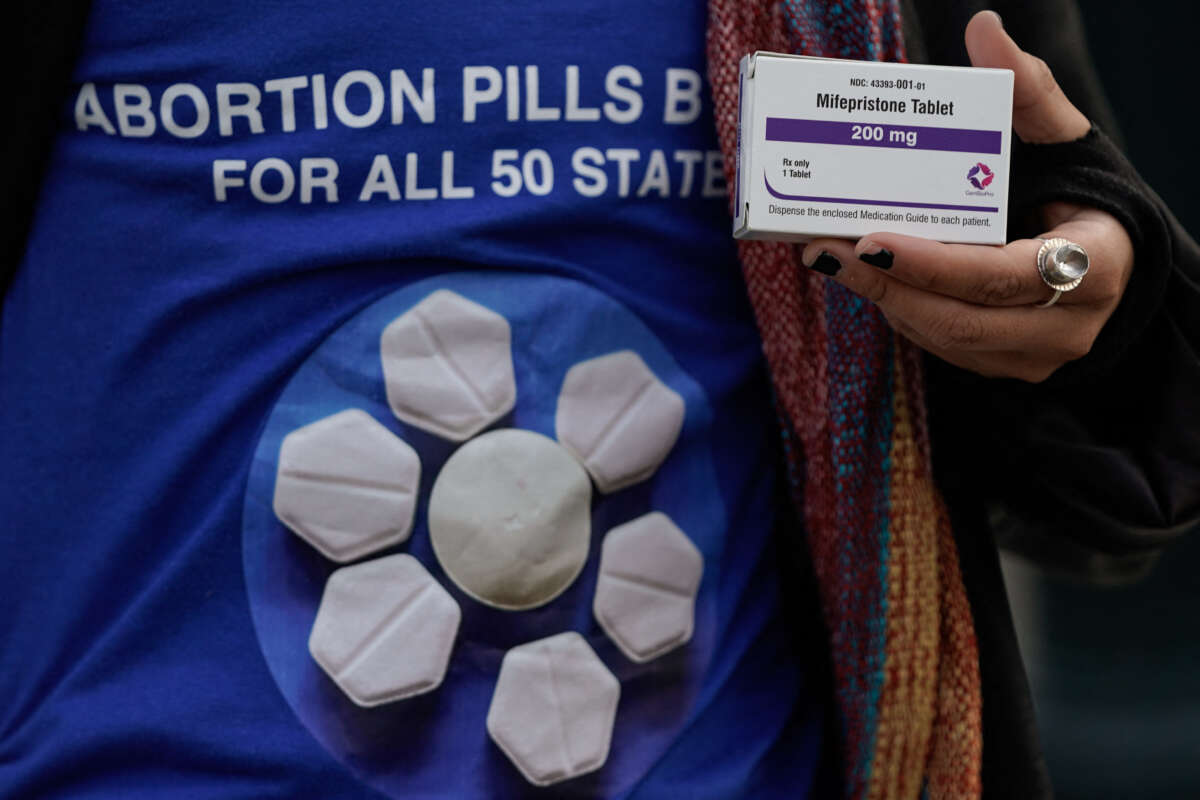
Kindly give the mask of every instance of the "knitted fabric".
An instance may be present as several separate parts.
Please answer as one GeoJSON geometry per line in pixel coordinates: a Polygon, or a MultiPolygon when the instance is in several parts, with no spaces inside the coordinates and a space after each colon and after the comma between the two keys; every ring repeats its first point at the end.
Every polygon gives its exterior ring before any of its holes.
{"type": "MultiPolygon", "coordinates": [[[[847,798],[971,798],[981,796],[981,696],[975,631],[946,510],[932,480],[919,350],[894,334],[875,306],[800,264],[798,248],[779,242],[741,242],[739,253],[777,397],[793,499],[802,515],[830,642],[847,798]]],[[[710,0],[707,47],[716,121],[729,180],[734,181],[739,59],[756,49],[848,58],[904,61],[898,0],[830,0],[826,2],[710,0]]]]}

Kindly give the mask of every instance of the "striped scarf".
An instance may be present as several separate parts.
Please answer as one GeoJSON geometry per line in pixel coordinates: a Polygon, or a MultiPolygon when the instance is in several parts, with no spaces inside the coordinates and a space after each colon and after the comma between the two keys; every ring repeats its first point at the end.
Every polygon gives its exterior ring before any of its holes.
{"type": "MultiPolygon", "coordinates": [[[[919,350],[894,334],[878,310],[855,294],[800,265],[798,248],[783,242],[741,242],[739,252],[776,394],[793,500],[802,515],[830,641],[847,798],[973,798],[981,796],[981,696],[976,638],[947,512],[932,480],[919,350]]],[[[757,49],[857,59],[905,61],[898,0],[756,0],[709,0],[708,58],[718,132],[731,185],[736,140],[738,60],[757,49]]]]}

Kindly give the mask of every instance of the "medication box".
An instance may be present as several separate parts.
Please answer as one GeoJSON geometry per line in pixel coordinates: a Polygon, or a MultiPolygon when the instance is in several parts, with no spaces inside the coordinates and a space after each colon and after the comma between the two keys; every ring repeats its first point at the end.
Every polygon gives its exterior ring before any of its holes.
{"type": "Polygon", "coordinates": [[[1013,73],[1008,70],[879,63],[756,52],[741,60],[734,237],[801,241],[818,236],[857,237],[876,231],[891,231],[949,242],[1004,244],[1006,235],[1013,73]]]}

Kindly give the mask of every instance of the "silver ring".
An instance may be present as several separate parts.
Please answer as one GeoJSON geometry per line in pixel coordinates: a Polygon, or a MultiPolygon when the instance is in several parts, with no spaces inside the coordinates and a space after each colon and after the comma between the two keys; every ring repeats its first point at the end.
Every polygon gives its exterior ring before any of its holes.
{"type": "Polygon", "coordinates": [[[1036,258],[1038,271],[1043,282],[1055,292],[1047,302],[1034,304],[1040,308],[1046,308],[1057,302],[1063,293],[1074,289],[1079,285],[1089,269],[1089,257],[1083,247],[1064,238],[1043,239],[1036,258]]]}

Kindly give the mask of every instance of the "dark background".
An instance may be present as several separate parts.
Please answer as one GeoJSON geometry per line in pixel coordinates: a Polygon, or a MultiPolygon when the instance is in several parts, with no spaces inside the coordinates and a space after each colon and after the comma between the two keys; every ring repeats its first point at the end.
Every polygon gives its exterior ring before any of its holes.
{"type": "Polygon", "coordinates": [[[1079,0],[1094,62],[1120,124],[1129,157],[1195,237],[1200,226],[1200,212],[1190,168],[1200,97],[1200,40],[1200,4],[1193,2],[1156,2],[1152,0],[1079,0]]]}
{"type": "MultiPolygon", "coordinates": [[[[1169,548],[1148,579],[1129,587],[1103,589],[1067,583],[1010,561],[1007,570],[1024,653],[1030,670],[1048,762],[1060,800],[1142,800],[1200,798],[1200,533],[1169,548]]],[[[1128,156],[1194,237],[1200,233],[1200,213],[1191,161],[1200,99],[1200,9],[1196,3],[1080,0],[1093,58],[1119,122],[1128,156]]]]}

